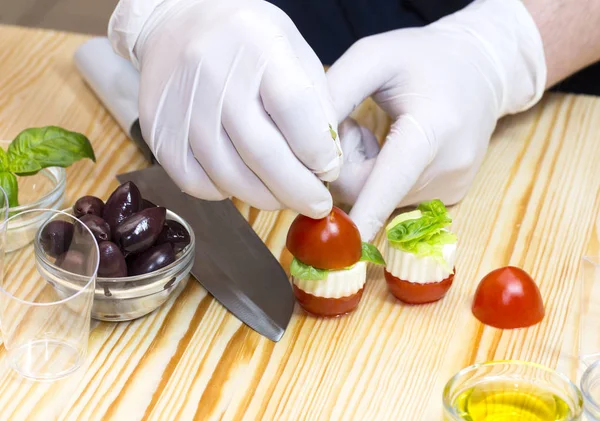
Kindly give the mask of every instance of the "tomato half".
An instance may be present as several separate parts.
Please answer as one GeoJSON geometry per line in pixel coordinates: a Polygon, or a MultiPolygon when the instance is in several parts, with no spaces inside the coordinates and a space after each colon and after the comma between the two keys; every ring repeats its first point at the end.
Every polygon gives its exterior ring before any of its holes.
{"type": "Polygon", "coordinates": [[[454,277],[454,272],[449,276],[440,282],[422,283],[415,283],[404,280],[394,276],[384,269],[384,274],[389,290],[396,298],[405,303],[410,304],[423,304],[437,301],[444,297],[452,285],[454,277]]]}
{"type": "Polygon", "coordinates": [[[502,329],[524,328],[539,323],[543,318],[545,313],[544,306],[540,292],[532,277],[520,268],[508,266],[493,271],[486,275],[480,282],[476,291],[472,307],[472,311],[475,317],[485,324],[494,327],[502,329]]]}
{"type": "Polygon", "coordinates": [[[355,310],[359,303],[363,293],[364,287],[357,292],[347,297],[335,298],[330,298],[320,297],[307,293],[295,285],[293,285],[294,294],[301,307],[306,311],[316,316],[325,317],[337,317],[351,312],[355,310]]]}
{"type": "Polygon", "coordinates": [[[299,214],[292,223],[287,235],[286,246],[292,255],[302,262],[316,268],[333,270],[347,268],[359,261],[362,251],[360,234],[357,227],[347,214],[337,207],[333,207],[329,215],[321,219],[313,219],[299,214]]]}

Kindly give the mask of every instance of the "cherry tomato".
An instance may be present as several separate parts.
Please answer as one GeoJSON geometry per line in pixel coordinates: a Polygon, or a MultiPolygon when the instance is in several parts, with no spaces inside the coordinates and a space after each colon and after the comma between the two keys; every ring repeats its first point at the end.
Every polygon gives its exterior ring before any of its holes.
{"type": "Polygon", "coordinates": [[[405,303],[410,304],[423,304],[437,301],[444,297],[451,286],[454,278],[454,274],[452,274],[440,282],[424,283],[414,283],[398,278],[394,276],[385,269],[384,274],[389,290],[396,298],[405,303]]]}
{"type": "Polygon", "coordinates": [[[493,271],[486,275],[480,282],[476,291],[472,307],[472,311],[475,317],[485,324],[502,329],[524,328],[538,323],[543,319],[545,312],[541,295],[536,284],[529,274],[517,267],[507,266],[493,271]]]}
{"type": "Polygon", "coordinates": [[[360,234],[357,227],[347,214],[337,207],[333,207],[329,215],[321,219],[313,219],[299,214],[292,223],[287,235],[286,246],[292,255],[302,262],[316,268],[334,270],[347,268],[359,261],[362,251],[360,234]]]}

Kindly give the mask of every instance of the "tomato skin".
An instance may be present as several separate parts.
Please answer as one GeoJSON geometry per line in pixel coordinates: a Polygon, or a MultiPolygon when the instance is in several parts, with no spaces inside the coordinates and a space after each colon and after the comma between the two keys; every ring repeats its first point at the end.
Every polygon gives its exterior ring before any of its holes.
{"type": "Polygon", "coordinates": [[[454,272],[443,280],[439,282],[425,283],[423,284],[410,282],[396,277],[384,269],[384,274],[389,290],[396,298],[405,303],[410,304],[424,304],[434,302],[443,298],[452,285],[454,277],[454,272]]]}
{"type": "Polygon", "coordinates": [[[493,271],[483,277],[477,288],[472,306],[472,311],[475,317],[483,323],[496,328],[504,329],[525,328],[539,323],[545,315],[544,304],[539,289],[531,276],[521,269],[513,266],[507,266],[493,271]]]}
{"type": "Polygon", "coordinates": [[[321,219],[313,219],[299,214],[292,223],[288,232],[286,243],[286,247],[292,255],[305,264],[321,269],[337,270],[346,268],[358,262],[362,253],[362,247],[360,235],[357,227],[347,214],[337,207],[333,207],[329,215],[321,219]]]}
{"type": "Polygon", "coordinates": [[[338,298],[330,298],[320,297],[307,293],[295,285],[293,285],[294,294],[300,306],[307,312],[313,315],[321,317],[338,317],[350,313],[356,309],[363,295],[364,287],[350,296],[338,298]]]}

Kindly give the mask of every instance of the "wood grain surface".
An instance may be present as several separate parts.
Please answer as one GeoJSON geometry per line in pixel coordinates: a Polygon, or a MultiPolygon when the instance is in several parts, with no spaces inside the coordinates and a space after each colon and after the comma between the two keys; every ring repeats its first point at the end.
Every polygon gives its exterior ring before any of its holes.
{"type": "MultiPolygon", "coordinates": [[[[482,168],[465,201],[451,209],[460,244],[455,283],[445,300],[426,306],[403,306],[387,292],[381,268],[370,267],[364,298],[355,314],[331,321],[310,317],[297,308],[283,339],[277,345],[261,337],[235,319],[195,282],[189,282],[185,290],[154,313],[132,322],[94,324],[86,366],[70,378],[55,384],[32,383],[19,378],[4,367],[5,349],[0,347],[0,419],[13,420],[214,420],[382,420],[425,421],[441,419],[441,395],[444,384],[458,370],[473,363],[496,359],[523,359],[556,367],[576,379],[577,321],[568,310],[574,301],[581,255],[598,252],[597,217],[600,206],[600,102],[599,98],[551,95],[529,112],[501,121],[482,168]],[[503,331],[483,326],[471,316],[470,305],[478,280],[490,270],[510,263],[525,268],[537,280],[546,304],[547,316],[541,324],[526,330],[503,331]]],[[[11,138],[25,127],[55,124],[88,134],[99,158],[97,164],[81,161],[68,170],[68,203],[72,203],[81,194],[94,194],[104,198],[117,186],[115,174],[144,167],[144,160],[78,76],[71,59],[74,51],[86,37],[0,26],[0,137],[11,138]]],[[[291,256],[284,249],[285,235],[294,215],[290,212],[260,212],[238,203],[240,209],[286,269],[291,256]]],[[[369,102],[356,115],[382,138],[388,127],[387,119],[369,102]]]]}

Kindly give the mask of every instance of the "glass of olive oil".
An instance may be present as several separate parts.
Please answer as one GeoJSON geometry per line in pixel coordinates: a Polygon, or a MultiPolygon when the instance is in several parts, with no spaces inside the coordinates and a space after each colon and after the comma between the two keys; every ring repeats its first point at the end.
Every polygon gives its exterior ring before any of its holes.
{"type": "Polygon", "coordinates": [[[445,421],[572,421],[581,420],[583,399],[579,389],[568,378],[553,370],[533,363],[518,361],[494,361],[467,367],[456,374],[446,385],[443,396],[445,421]]]}

